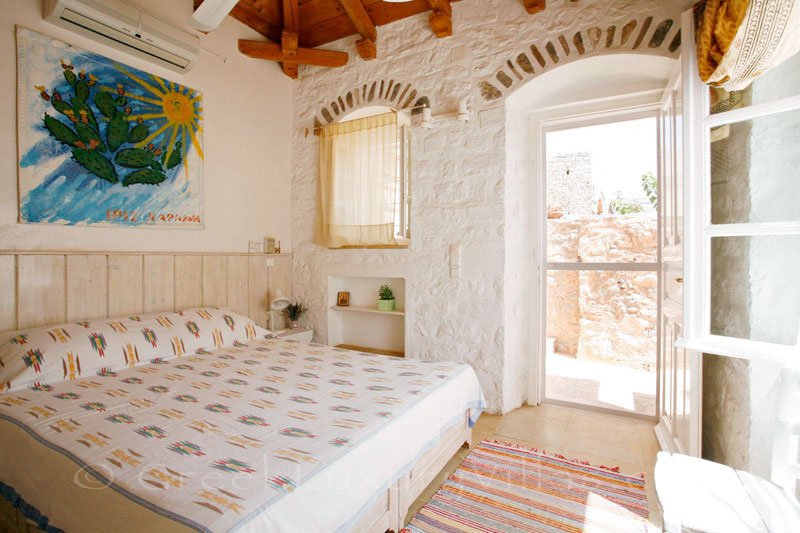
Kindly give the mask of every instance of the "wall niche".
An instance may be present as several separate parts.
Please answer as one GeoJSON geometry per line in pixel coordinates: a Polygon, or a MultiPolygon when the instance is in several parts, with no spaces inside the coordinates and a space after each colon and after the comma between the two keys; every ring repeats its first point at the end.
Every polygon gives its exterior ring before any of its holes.
{"type": "Polygon", "coordinates": [[[405,352],[405,279],[393,277],[349,276],[328,276],[328,344],[355,350],[404,357],[405,352]],[[379,310],[377,304],[379,288],[383,285],[391,287],[395,297],[395,309],[390,311],[379,310]],[[345,306],[339,305],[339,292],[349,292],[349,305],[345,306]]]}

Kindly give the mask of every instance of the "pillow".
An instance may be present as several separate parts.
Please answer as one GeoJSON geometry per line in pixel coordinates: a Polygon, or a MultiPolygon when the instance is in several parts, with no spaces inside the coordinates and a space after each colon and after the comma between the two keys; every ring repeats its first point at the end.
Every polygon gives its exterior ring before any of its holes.
{"type": "Polygon", "coordinates": [[[64,324],[23,331],[0,346],[0,392],[17,390],[28,387],[34,388],[65,380],[71,380],[96,373],[100,374],[151,362],[158,359],[166,359],[215,349],[271,335],[269,331],[258,326],[251,320],[226,308],[204,307],[189,310],[140,316],[101,319],[64,324]]]}

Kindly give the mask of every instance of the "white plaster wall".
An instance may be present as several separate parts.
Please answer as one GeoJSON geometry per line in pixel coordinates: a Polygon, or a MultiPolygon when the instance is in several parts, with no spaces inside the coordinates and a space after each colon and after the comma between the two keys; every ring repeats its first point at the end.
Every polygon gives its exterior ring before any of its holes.
{"type": "MultiPolygon", "coordinates": [[[[217,30],[201,37],[201,46],[227,58],[224,63],[211,54],[202,52],[199,64],[189,73],[181,75],[96,43],[42,20],[41,0],[0,0],[0,70],[6,74],[0,81],[0,220],[0,249],[51,250],[242,251],[247,251],[248,240],[272,236],[282,241],[282,251],[290,252],[290,165],[291,139],[289,133],[292,117],[291,83],[274,63],[245,58],[237,50],[237,38],[260,39],[259,35],[233,19],[227,18],[217,30]],[[202,91],[204,98],[205,173],[204,194],[205,229],[129,229],[18,224],[16,116],[16,66],[15,23],[52,36],[202,91]]],[[[192,10],[192,0],[133,0],[136,4],[180,26],[192,10]]]]}
{"type": "Polygon", "coordinates": [[[292,236],[295,254],[295,287],[299,298],[310,307],[318,341],[326,343],[325,283],[329,275],[357,275],[361,272],[407,278],[407,356],[431,360],[467,361],[476,369],[492,412],[509,411],[525,400],[528,359],[528,309],[531,242],[528,220],[527,160],[520,155],[525,139],[507,137],[504,101],[486,104],[479,94],[478,83],[501,68],[534,42],[543,43],[564,33],[595,26],[622,25],[637,17],[653,14],[657,23],[666,14],[675,18],[688,1],[631,0],[579,2],[555,0],[536,16],[528,16],[519,0],[466,0],[453,4],[454,36],[438,40],[430,30],[426,13],[378,28],[378,59],[366,63],[355,54],[355,36],[324,47],[351,53],[350,65],[340,69],[303,67],[294,90],[294,124],[292,210],[292,236]],[[347,92],[381,79],[412,84],[421,96],[429,96],[434,114],[454,110],[460,98],[468,98],[475,113],[468,126],[452,122],[436,123],[432,131],[414,130],[412,241],[409,250],[327,250],[312,244],[316,201],[318,143],[316,137],[303,135],[321,109],[347,92]],[[448,245],[462,245],[461,278],[449,278],[448,245]]]}
{"type": "Polygon", "coordinates": [[[530,187],[529,140],[526,134],[528,117],[522,113],[506,113],[506,164],[505,187],[505,247],[506,259],[504,271],[504,289],[505,333],[504,346],[506,354],[503,394],[504,405],[517,406],[527,399],[527,385],[529,377],[529,371],[530,328],[535,326],[531,324],[531,303],[538,301],[531,292],[530,271],[533,253],[530,216],[535,216],[531,206],[530,187]],[[514,132],[525,132],[517,136],[514,132]]]}

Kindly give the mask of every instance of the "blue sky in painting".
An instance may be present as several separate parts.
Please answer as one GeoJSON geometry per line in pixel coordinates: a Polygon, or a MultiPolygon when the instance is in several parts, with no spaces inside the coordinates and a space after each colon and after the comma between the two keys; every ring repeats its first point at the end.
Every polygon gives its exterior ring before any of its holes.
{"type": "MultiPolygon", "coordinates": [[[[75,93],[64,77],[60,60],[73,64],[76,75],[82,70],[98,79],[87,100],[98,121],[104,120],[93,99],[100,86],[116,88],[121,83],[127,95],[132,115],[152,113],[153,104],[137,100],[135,96],[159,100],[152,92],[121,72],[115,64],[160,90],[158,83],[147,73],[28,30],[20,30],[18,50],[20,55],[19,75],[20,79],[19,90],[27,92],[20,100],[20,129],[27,129],[20,136],[21,149],[20,166],[21,203],[20,208],[22,221],[35,223],[127,225],[131,226],[160,222],[148,218],[146,214],[201,215],[202,189],[202,160],[194,149],[189,135],[181,131],[176,138],[189,148],[187,172],[185,159],[180,165],[165,172],[167,179],[158,185],[111,183],[92,174],[73,159],[70,147],[54,139],[43,125],[45,112],[69,126],[71,121],[42,98],[35,85],[43,85],[51,96],[57,90],[66,101],[75,93]],[[134,220],[119,219],[109,222],[107,214],[110,210],[136,212],[134,220]]],[[[157,147],[167,146],[172,138],[173,128],[166,129],[151,141],[157,147]]],[[[166,124],[167,118],[146,118],[145,123],[153,133],[166,124]]],[[[165,86],[182,94],[195,95],[195,91],[162,79],[165,86]]],[[[120,179],[131,170],[117,166],[120,179]]],[[[194,104],[197,114],[201,115],[202,99],[194,104]]],[[[105,142],[105,124],[101,124],[101,138],[105,142]]]]}

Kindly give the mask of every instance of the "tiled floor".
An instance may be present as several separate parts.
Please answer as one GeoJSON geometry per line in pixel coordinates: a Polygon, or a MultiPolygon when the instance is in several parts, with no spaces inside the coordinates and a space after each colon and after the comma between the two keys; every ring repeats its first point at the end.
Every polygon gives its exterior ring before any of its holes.
{"type": "MultiPolygon", "coordinates": [[[[483,413],[473,429],[473,446],[488,438],[560,454],[570,459],[579,459],[596,465],[619,466],[622,473],[634,475],[644,471],[650,515],[651,531],[660,531],[661,517],[653,486],[653,471],[659,446],[653,431],[654,423],[625,417],[553,405],[546,404],[536,407],[523,407],[503,416],[483,413]]],[[[455,470],[469,451],[462,448],[413,504],[406,518],[406,524],[455,470]]]]}

